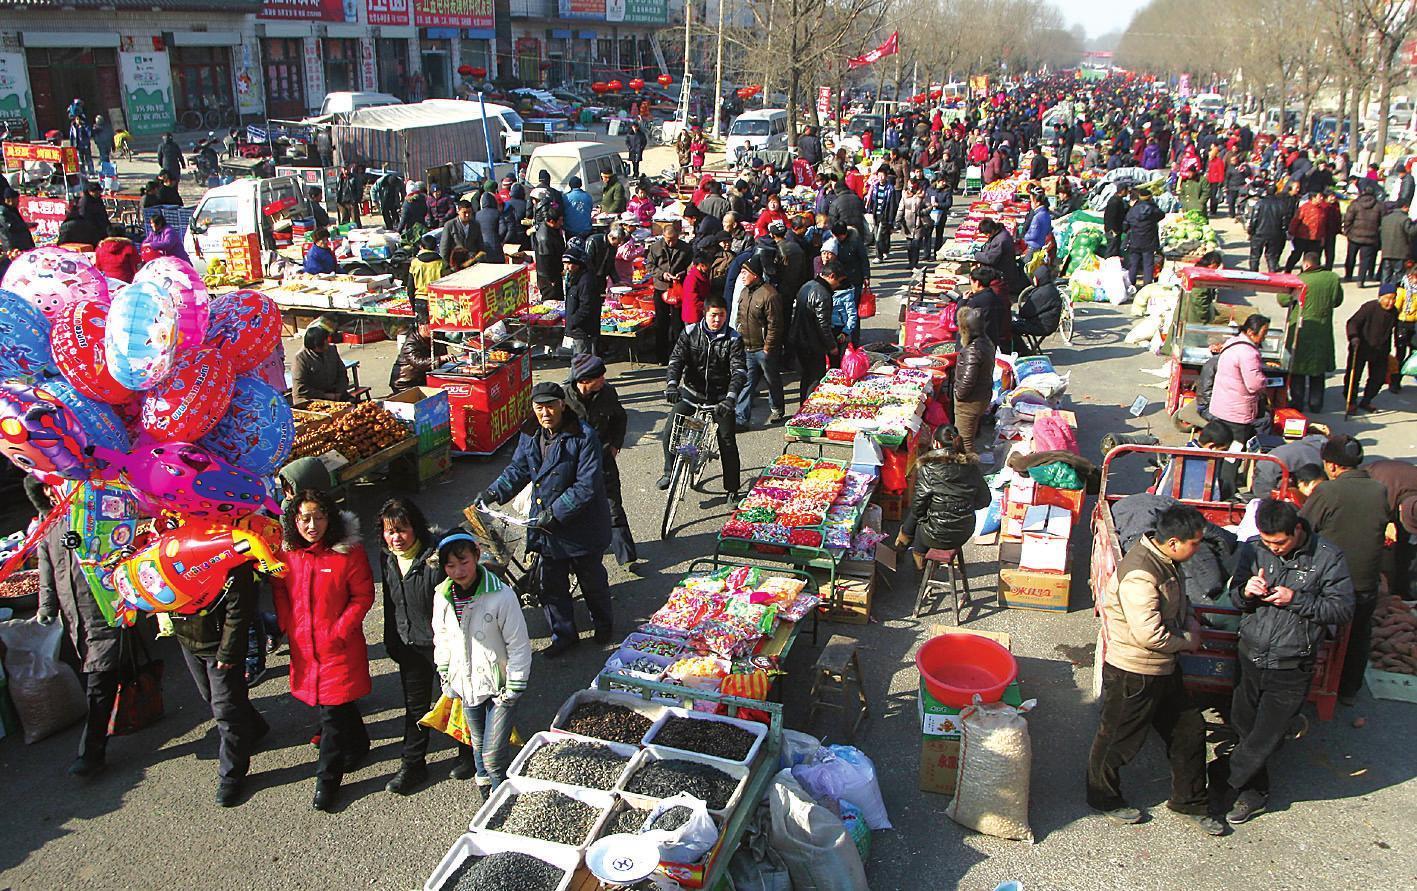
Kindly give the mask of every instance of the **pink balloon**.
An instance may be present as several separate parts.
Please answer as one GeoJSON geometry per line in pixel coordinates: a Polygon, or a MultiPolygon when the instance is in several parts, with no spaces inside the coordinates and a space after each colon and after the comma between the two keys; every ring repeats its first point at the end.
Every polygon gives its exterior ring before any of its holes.
{"type": "Polygon", "coordinates": [[[96,300],[107,305],[110,299],[106,277],[82,254],[58,247],[46,246],[24,252],[11,263],[0,283],[0,287],[15,292],[37,307],[52,321],[70,301],[80,299],[96,300]]]}
{"type": "Polygon", "coordinates": [[[121,472],[144,509],[154,514],[169,511],[193,517],[242,516],[262,508],[279,512],[269,480],[229,464],[202,448],[189,442],[146,443],[135,447],[131,454],[100,453],[113,462],[113,470],[121,472]]]}
{"type": "Polygon", "coordinates": [[[161,441],[193,441],[208,433],[228,409],[235,377],[231,362],[216,348],[204,348],[189,353],[180,359],[170,376],[144,397],[141,418],[142,429],[154,439],[161,441]]]}
{"type": "Polygon", "coordinates": [[[188,262],[177,258],[163,256],[145,264],[134,277],[134,283],[147,281],[152,283],[168,293],[178,307],[178,343],[179,349],[199,346],[205,338],[209,319],[209,295],[203,279],[188,262]]]}

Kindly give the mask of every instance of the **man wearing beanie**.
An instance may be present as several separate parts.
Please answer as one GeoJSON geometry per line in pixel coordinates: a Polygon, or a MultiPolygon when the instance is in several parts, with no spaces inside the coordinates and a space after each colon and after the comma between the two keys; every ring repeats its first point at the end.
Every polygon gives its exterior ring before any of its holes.
{"type": "Polygon", "coordinates": [[[1349,349],[1348,374],[1345,380],[1346,411],[1351,412],[1355,408],[1365,411],[1374,411],[1373,399],[1380,391],[1388,376],[1388,359],[1393,350],[1393,337],[1397,322],[1395,282],[1383,282],[1380,286],[1377,298],[1366,303],[1357,310],[1345,325],[1349,349]],[[1366,371],[1366,382],[1362,381],[1366,371]]]}
{"type": "Polygon", "coordinates": [[[566,403],[597,435],[603,449],[602,462],[606,493],[610,503],[611,525],[611,549],[620,565],[624,566],[638,561],[636,546],[623,505],[621,484],[617,461],[618,455],[623,447],[627,426],[627,416],[616,391],[606,380],[606,367],[602,358],[583,353],[572,360],[569,378],[565,386],[566,403]]]}
{"type": "Polygon", "coordinates": [[[1376,603],[1385,531],[1389,513],[1388,495],[1383,484],[1372,478],[1362,464],[1363,448],[1358,440],[1346,434],[1330,436],[1321,451],[1324,470],[1329,479],[1319,484],[1303,506],[1300,516],[1312,526],[1315,533],[1336,545],[1347,562],[1355,598],[1352,623],[1339,690],[1339,700],[1346,705],[1352,704],[1363,682],[1370,650],[1371,622],[1376,603]]]}
{"type": "Polygon", "coordinates": [[[594,205],[592,197],[583,187],[583,182],[579,176],[571,176],[568,181],[569,189],[565,195],[565,228],[569,237],[583,237],[591,231],[594,205]]]}
{"type": "Polygon", "coordinates": [[[736,326],[743,340],[747,369],[747,383],[737,398],[736,421],[739,430],[750,430],[753,401],[759,384],[766,378],[771,408],[769,423],[778,423],[783,419],[785,406],[778,359],[787,329],[782,303],[775,288],[766,279],[763,259],[755,254],[745,262],[740,273],[744,288],[736,326]]]}

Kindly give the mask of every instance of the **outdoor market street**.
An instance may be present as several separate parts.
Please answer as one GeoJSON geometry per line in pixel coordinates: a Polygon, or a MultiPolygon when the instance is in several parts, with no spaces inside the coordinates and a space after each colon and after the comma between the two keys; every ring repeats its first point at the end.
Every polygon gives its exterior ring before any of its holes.
{"type": "MultiPolygon", "coordinates": [[[[995,568],[982,547],[971,547],[970,581],[977,600],[968,627],[1011,633],[1025,697],[1039,700],[1028,717],[1033,745],[1031,816],[1036,846],[973,834],[944,817],[945,797],[918,792],[919,728],[913,652],[946,613],[942,607],[922,620],[908,619],[917,578],[913,568],[884,578],[870,626],[822,624],[822,642],[834,632],[859,639],[872,713],[853,742],[874,759],[895,832],[875,832],[866,870],[873,889],[992,889],[1000,880],[1020,879],[1028,889],[1395,888],[1417,883],[1417,849],[1410,818],[1417,809],[1417,763],[1408,750],[1417,733],[1417,710],[1401,702],[1376,702],[1366,694],[1327,724],[1311,720],[1304,738],[1285,749],[1274,775],[1273,812],[1221,839],[1207,838],[1164,809],[1167,786],[1163,752],[1155,740],[1124,775],[1134,803],[1153,813],[1145,825],[1121,828],[1088,811],[1083,798],[1083,769],[1096,718],[1090,699],[1095,628],[1087,585],[1088,536],[1078,534],[1070,614],[999,610],[994,604],[995,568]]],[[[366,765],[346,778],[347,795],[337,814],[312,812],[314,714],[287,694],[284,650],[251,695],[273,728],[253,759],[249,801],[231,811],[214,806],[216,734],[171,641],[164,641],[166,717],[145,731],[111,742],[107,772],[87,784],[65,774],[79,727],[27,747],[13,739],[0,747],[0,888],[242,888],[419,887],[482,802],[474,786],[445,779],[454,759],[447,741],[435,742],[432,785],[406,799],[382,791],[396,765],[402,708],[397,675],[382,646],[382,611],[376,607],[366,621],[375,691],[361,703],[376,746],[366,765]]],[[[662,369],[617,361],[610,371],[630,414],[631,443],[620,457],[630,517],[648,564],[641,578],[611,569],[620,631],[654,611],[689,561],[709,554],[726,510],[723,495],[692,495],[679,514],[686,526],[668,544],[654,541],[664,497],[652,486],[659,469],[658,434],[665,416],[662,369]]],[[[1120,341],[1132,321],[1115,307],[1083,304],[1074,347],[1050,350],[1058,370],[1071,373],[1070,407],[1077,412],[1084,455],[1097,459],[1098,440],[1111,429],[1150,429],[1169,443],[1181,442],[1162,411],[1161,360],[1120,341]],[[1150,403],[1140,420],[1126,418],[1126,408],[1140,392],[1150,403]]],[[[588,684],[610,649],[589,643],[553,664],[538,655],[516,723],[524,738],[545,727],[566,696],[588,684]]],[[[508,448],[491,460],[456,460],[452,475],[420,498],[433,521],[450,526],[511,455],[508,448]]],[[[1411,456],[1417,441],[1412,391],[1402,397],[1407,413],[1380,412],[1355,420],[1370,456],[1411,456]]],[[[788,661],[789,674],[781,683],[790,726],[842,742],[830,713],[806,726],[806,685],[817,651],[805,634],[788,661]]],[[[874,278],[882,303],[862,340],[894,339],[903,263],[897,258],[874,278]]],[[[742,437],[745,470],[760,467],[782,449],[782,429],[761,426],[742,437]]],[[[363,378],[378,388],[386,378],[392,343],[343,349],[363,362],[363,378]]],[[[389,489],[375,485],[355,489],[349,506],[360,515],[371,554],[377,545],[370,520],[389,489]]],[[[1340,322],[1375,291],[1349,289],[1340,322]]],[[[537,379],[563,379],[565,362],[540,363],[537,379]]],[[[537,648],[548,645],[540,615],[529,620],[537,648]]],[[[1238,229],[1222,220],[1221,233],[1235,241],[1238,229]]]]}

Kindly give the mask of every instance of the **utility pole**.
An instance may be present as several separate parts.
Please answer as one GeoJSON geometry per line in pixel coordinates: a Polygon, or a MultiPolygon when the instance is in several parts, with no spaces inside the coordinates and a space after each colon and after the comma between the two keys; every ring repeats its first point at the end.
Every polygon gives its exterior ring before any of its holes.
{"type": "Polygon", "coordinates": [[[716,139],[721,136],[721,117],[723,70],[723,29],[724,7],[726,0],[717,0],[717,34],[715,87],[714,96],[712,137],[716,139]]]}
{"type": "Polygon", "coordinates": [[[692,6],[693,0],[684,0],[684,15],[685,19],[684,32],[684,64],[681,88],[681,125],[687,131],[689,116],[691,75],[690,66],[691,38],[692,6]]]}

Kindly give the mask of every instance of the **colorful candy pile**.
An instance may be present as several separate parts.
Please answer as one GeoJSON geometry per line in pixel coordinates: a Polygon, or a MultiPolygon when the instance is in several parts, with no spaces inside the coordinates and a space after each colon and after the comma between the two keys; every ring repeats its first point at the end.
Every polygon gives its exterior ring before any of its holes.
{"type": "Polygon", "coordinates": [[[831,439],[851,440],[860,432],[888,445],[898,445],[919,423],[933,379],[929,372],[886,365],[879,366],[859,381],[849,384],[838,370],[832,369],[788,423],[791,434],[810,437],[824,435],[831,439]]]}
{"type": "Polygon", "coordinates": [[[718,663],[692,660],[707,654],[728,659],[753,655],[763,638],[772,636],[780,619],[795,621],[807,615],[819,599],[806,591],[805,580],[750,567],[726,567],[711,573],[685,575],[663,605],[637,633],[631,636],[612,659],[623,667],[640,658],[664,659],[663,674],[682,682],[697,669],[718,663]],[[661,643],[661,648],[646,649],[654,639],[661,643]]]}

